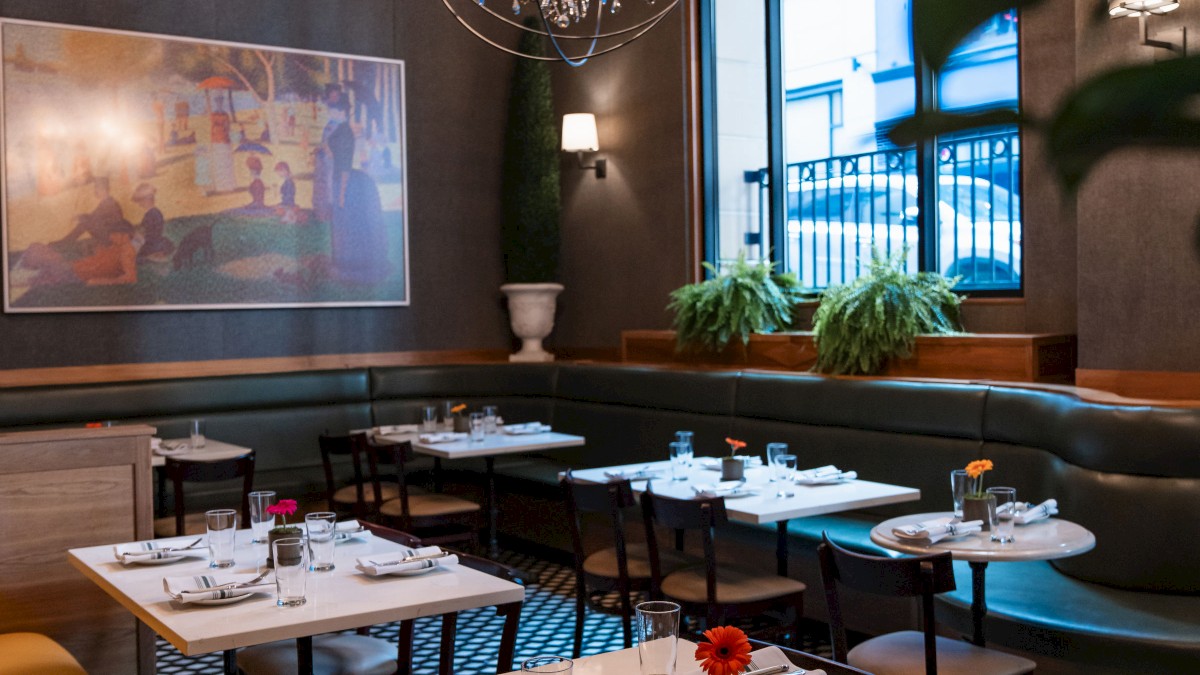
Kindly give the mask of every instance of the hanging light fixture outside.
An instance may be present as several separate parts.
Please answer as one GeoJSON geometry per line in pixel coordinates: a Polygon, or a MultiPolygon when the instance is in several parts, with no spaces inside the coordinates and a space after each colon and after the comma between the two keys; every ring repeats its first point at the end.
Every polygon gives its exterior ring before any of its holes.
{"type": "Polygon", "coordinates": [[[513,55],[538,60],[564,62],[575,67],[583,65],[591,58],[612,52],[645,35],[677,7],[681,0],[616,0],[442,0],[444,6],[467,30],[492,47],[513,55]],[[539,57],[523,54],[490,36],[498,31],[525,31],[544,36],[552,45],[552,55],[539,57]],[[530,17],[536,18],[535,28],[523,25],[524,20],[530,17]]]}
{"type": "Polygon", "coordinates": [[[1166,49],[1185,56],[1187,52],[1187,35],[1186,28],[1182,27],[1164,34],[1155,35],[1154,39],[1150,37],[1147,20],[1148,16],[1165,14],[1178,8],[1180,4],[1179,0],[1109,0],[1109,10],[1110,18],[1120,18],[1124,17],[1137,18],[1139,21],[1140,45],[1166,49]]]}

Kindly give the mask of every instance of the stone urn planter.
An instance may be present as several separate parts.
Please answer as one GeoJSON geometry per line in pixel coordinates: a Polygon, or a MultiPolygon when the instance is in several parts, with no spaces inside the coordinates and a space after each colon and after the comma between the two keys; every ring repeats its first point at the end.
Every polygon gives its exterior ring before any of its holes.
{"type": "Polygon", "coordinates": [[[557,296],[565,288],[559,283],[517,283],[503,285],[500,290],[507,295],[511,327],[515,335],[522,340],[522,348],[516,353],[510,355],[509,362],[549,362],[554,360],[554,356],[543,348],[542,342],[553,330],[557,296]]]}

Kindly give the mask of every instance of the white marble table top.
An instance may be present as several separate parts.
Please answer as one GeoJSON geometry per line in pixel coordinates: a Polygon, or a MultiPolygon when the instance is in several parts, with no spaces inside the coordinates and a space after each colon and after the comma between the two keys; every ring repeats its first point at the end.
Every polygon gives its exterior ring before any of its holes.
{"type": "MultiPolygon", "coordinates": [[[[780,484],[769,482],[768,469],[760,466],[745,469],[746,487],[759,490],[757,495],[736,498],[727,496],[724,504],[730,519],[741,522],[761,524],[920,499],[919,489],[857,479],[835,484],[811,486],[788,484],[785,491],[792,493],[792,497],[776,497],[780,484]]],[[[668,461],[646,463],[572,471],[574,479],[592,482],[608,482],[607,472],[633,472],[643,469],[661,472],[662,477],[653,479],[653,490],[657,494],[678,498],[689,499],[695,496],[694,486],[712,485],[720,481],[720,472],[703,468],[698,460],[689,470],[685,480],[672,480],[668,461]]],[[[634,480],[631,485],[636,493],[645,491],[648,480],[634,480]]]]}
{"type": "MultiPolygon", "coordinates": [[[[248,452],[252,449],[207,438],[203,448],[175,452],[170,455],[177,458],[194,461],[215,461],[233,458],[248,452]]],[[[166,457],[158,454],[152,454],[151,467],[161,467],[165,466],[166,457]]],[[[168,443],[190,442],[190,439],[183,438],[181,439],[163,439],[168,443]]]]}
{"type": "MultiPolygon", "coordinates": [[[[308,574],[307,604],[292,608],[276,607],[274,587],[238,603],[215,606],[184,605],[171,600],[163,590],[163,577],[254,572],[259,570],[268,550],[265,544],[250,544],[251,532],[238,531],[234,566],[224,570],[210,570],[204,557],[185,558],[173,564],[123,566],[115,560],[112,545],[69,550],[68,557],[73,566],[187,656],[347,629],[523,600],[524,587],[457,564],[417,576],[367,576],[354,569],[355,558],[387,553],[401,547],[377,536],[336,545],[334,571],[308,574]]],[[[190,543],[195,538],[185,537],[171,540],[190,543]]]]}
{"type": "Polygon", "coordinates": [[[950,516],[950,512],[908,515],[887,520],[874,527],[870,533],[871,541],[887,549],[918,555],[950,551],[954,559],[975,562],[997,562],[1045,560],[1069,557],[1090,551],[1095,545],[1095,536],[1087,529],[1070,521],[1054,518],[1014,527],[1014,542],[1005,544],[990,541],[990,532],[974,533],[954,539],[948,539],[926,546],[899,539],[892,534],[892,529],[903,524],[950,516]]]}
{"type": "Polygon", "coordinates": [[[465,440],[440,443],[423,443],[409,434],[393,436],[383,435],[383,439],[402,441],[411,440],[414,450],[427,455],[448,459],[458,459],[484,457],[570,447],[585,445],[585,437],[553,432],[545,432],[534,434],[507,434],[499,433],[486,435],[482,441],[465,440]]]}

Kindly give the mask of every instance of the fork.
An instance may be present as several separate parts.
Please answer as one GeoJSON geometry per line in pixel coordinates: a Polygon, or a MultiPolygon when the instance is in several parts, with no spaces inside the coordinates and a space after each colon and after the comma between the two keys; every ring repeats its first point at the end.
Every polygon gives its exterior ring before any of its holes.
{"type": "Polygon", "coordinates": [[[272,568],[265,568],[258,576],[251,580],[244,582],[232,582],[199,590],[194,592],[209,592],[223,590],[228,590],[251,586],[256,584],[264,579],[272,572],[272,568]]]}
{"type": "Polygon", "coordinates": [[[133,551],[123,554],[126,556],[141,556],[157,554],[184,551],[189,550],[195,547],[203,541],[203,536],[184,547],[157,548],[144,551],[133,551]]]}
{"type": "Polygon", "coordinates": [[[377,567],[385,567],[414,562],[427,561],[447,557],[451,555],[449,552],[443,551],[438,553],[421,556],[411,556],[401,560],[380,562],[373,561],[369,560],[368,562],[377,567]]]}

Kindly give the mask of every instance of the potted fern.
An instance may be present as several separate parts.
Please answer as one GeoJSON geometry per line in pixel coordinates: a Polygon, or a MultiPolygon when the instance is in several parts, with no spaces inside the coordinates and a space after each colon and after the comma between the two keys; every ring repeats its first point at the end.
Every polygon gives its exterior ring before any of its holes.
{"type": "Polygon", "coordinates": [[[813,320],[814,334],[818,354],[815,369],[826,374],[877,375],[892,359],[910,357],[918,335],[958,333],[962,331],[960,307],[963,298],[952,291],[959,278],[948,278],[936,272],[908,273],[906,268],[907,248],[887,257],[875,252],[869,265],[869,272],[846,285],[829,287],[823,294],[813,320]]]}

